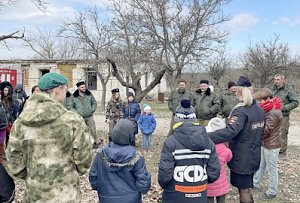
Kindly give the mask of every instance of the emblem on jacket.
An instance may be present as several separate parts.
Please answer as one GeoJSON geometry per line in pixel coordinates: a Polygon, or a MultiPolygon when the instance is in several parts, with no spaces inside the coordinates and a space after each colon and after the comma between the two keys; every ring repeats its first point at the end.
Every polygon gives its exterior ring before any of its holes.
{"type": "Polygon", "coordinates": [[[192,183],[203,181],[207,180],[207,177],[206,166],[203,167],[199,165],[192,165],[188,166],[176,166],[174,170],[174,174],[173,176],[176,181],[184,183],[182,182],[186,181],[192,183]]]}

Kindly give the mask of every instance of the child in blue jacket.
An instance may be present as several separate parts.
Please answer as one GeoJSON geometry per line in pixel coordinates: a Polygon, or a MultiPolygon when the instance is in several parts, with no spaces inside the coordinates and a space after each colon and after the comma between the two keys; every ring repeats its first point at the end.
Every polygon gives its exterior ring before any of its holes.
{"type": "Polygon", "coordinates": [[[134,134],[131,122],[125,119],[121,119],[116,124],[113,129],[111,137],[112,141],[97,151],[97,153],[92,165],[89,175],[89,180],[93,190],[97,190],[100,202],[103,203],[142,203],[141,193],[146,194],[150,188],[151,182],[151,176],[147,170],[143,156],[131,145],[134,134]]]}
{"type": "Polygon", "coordinates": [[[144,149],[149,149],[151,146],[152,134],[154,131],[156,127],[156,121],[154,116],[151,111],[151,107],[147,104],[144,104],[144,110],[142,114],[140,116],[138,122],[138,126],[141,130],[143,136],[142,147],[144,149]]]}

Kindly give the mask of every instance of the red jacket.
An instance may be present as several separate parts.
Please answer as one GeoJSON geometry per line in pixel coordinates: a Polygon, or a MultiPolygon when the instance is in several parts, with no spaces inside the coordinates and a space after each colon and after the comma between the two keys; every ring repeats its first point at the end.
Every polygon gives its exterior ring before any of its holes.
{"type": "Polygon", "coordinates": [[[221,170],[219,178],[213,183],[209,184],[208,185],[208,189],[207,196],[210,197],[214,197],[221,196],[225,194],[229,193],[229,186],[228,182],[225,167],[224,169],[225,164],[231,160],[233,155],[232,154],[231,150],[229,148],[228,149],[224,143],[219,143],[221,144],[216,144],[216,151],[218,155],[220,162],[221,166],[221,170]]]}

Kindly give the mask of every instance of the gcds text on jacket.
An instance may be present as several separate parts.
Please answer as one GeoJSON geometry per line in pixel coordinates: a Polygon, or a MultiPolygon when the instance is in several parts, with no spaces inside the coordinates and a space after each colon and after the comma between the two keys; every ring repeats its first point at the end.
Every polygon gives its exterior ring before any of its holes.
{"type": "MultiPolygon", "coordinates": [[[[199,165],[190,165],[188,166],[176,166],[174,170],[174,176],[173,176],[176,181],[184,183],[182,182],[186,181],[192,183],[206,181],[207,177],[206,166],[203,167],[199,165]]],[[[201,184],[203,185],[189,186],[175,185],[175,191],[186,193],[184,197],[190,198],[201,197],[201,192],[207,190],[207,184],[201,184]],[[191,194],[188,193],[193,193],[191,194]]]]}

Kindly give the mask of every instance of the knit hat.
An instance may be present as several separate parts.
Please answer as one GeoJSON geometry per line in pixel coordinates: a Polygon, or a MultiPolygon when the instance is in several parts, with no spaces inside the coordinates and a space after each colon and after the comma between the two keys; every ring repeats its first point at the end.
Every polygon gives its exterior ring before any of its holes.
{"type": "Polygon", "coordinates": [[[66,77],[60,74],[56,73],[48,73],[44,75],[43,75],[38,82],[38,86],[41,91],[43,91],[47,90],[52,89],[61,85],[63,85],[67,84],[68,80],[66,77]]]}
{"type": "Polygon", "coordinates": [[[209,84],[209,81],[207,80],[200,80],[200,84],[205,83],[205,84],[209,84]]]}
{"type": "Polygon", "coordinates": [[[252,86],[252,85],[248,77],[249,76],[244,75],[242,77],[241,75],[237,82],[237,86],[248,87],[252,86]]]}
{"type": "Polygon", "coordinates": [[[224,119],[223,119],[216,117],[214,118],[212,118],[209,122],[207,128],[206,126],[206,131],[209,132],[213,132],[217,130],[226,128],[226,125],[224,119]]]}
{"type": "Polygon", "coordinates": [[[134,94],[132,92],[128,92],[127,94],[127,98],[131,96],[134,97],[134,94]]]}
{"type": "Polygon", "coordinates": [[[112,94],[117,93],[119,93],[119,89],[117,88],[111,90],[112,94]]]}
{"type": "Polygon", "coordinates": [[[234,86],[236,86],[236,83],[232,81],[229,81],[227,85],[228,89],[229,89],[234,86]]]}
{"type": "Polygon", "coordinates": [[[196,118],[195,110],[193,106],[191,106],[191,104],[190,100],[187,100],[185,99],[181,101],[181,105],[176,108],[176,113],[174,119],[177,122],[182,122],[190,120],[194,121],[196,118]]]}
{"type": "Polygon", "coordinates": [[[4,81],[0,83],[0,90],[4,91],[3,90],[4,88],[10,86],[8,87],[12,87],[12,84],[11,83],[7,81],[4,81]]]}
{"type": "Polygon", "coordinates": [[[134,134],[132,122],[126,119],[120,119],[116,124],[113,129],[111,138],[114,143],[121,145],[131,145],[133,138],[134,140],[134,134]]]}
{"type": "Polygon", "coordinates": [[[151,110],[151,107],[147,104],[145,102],[144,107],[144,111],[149,110],[151,110]]]}
{"type": "Polygon", "coordinates": [[[76,83],[77,88],[78,87],[86,83],[83,81],[79,81],[81,82],[76,83]]]}

